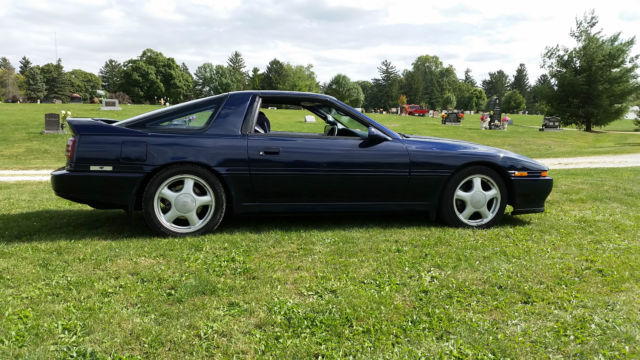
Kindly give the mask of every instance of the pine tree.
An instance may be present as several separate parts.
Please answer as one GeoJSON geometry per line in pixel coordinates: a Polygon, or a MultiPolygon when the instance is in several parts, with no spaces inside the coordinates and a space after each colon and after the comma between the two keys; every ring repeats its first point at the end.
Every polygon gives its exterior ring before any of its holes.
{"type": "Polygon", "coordinates": [[[25,56],[23,56],[20,61],[19,74],[24,75],[27,71],[28,69],[32,67],[32,64],[30,60],[25,56]]]}
{"type": "Polygon", "coordinates": [[[32,66],[27,69],[24,75],[25,77],[25,86],[26,84],[25,96],[31,100],[41,100],[45,96],[46,92],[46,87],[42,76],[40,70],[38,66],[32,66]]]}
{"type": "Polygon", "coordinates": [[[233,83],[233,90],[245,90],[248,76],[245,70],[245,63],[240,52],[234,51],[229,57],[227,61],[227,66],[230,71],[233,83]]]}
{"type": "Polygon", "coordinates": [[[631,52],[635,43],[635,38],[623,40],[619,32],[606,38],[600,30],[596,30],[598,19],[593,10],[581,19],[576,19],[576,28],[569,33],[578,45],[572,49],[558,46],[547,48],[544,56],[543,63],[555,85],[555,90],[548,100],[551,112],[560,117],[565,125],[573,124],[590,132],[594,126],[604,126],[615,120],[620,119],[628,110],[629,99],[640,90],[638,79],[638,55],[632,56],[631,52]]]}

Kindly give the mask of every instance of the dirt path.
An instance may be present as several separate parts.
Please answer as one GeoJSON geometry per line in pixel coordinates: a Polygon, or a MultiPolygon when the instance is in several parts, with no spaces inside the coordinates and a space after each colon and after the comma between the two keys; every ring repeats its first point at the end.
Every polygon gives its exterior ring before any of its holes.
{"type": "Polygon", "coordinates": [[[640,166],[640,154],[625,154],[623,155],[609,155],[568,158],[558,158],[536,159],[538,161],[552,169],[590,168],[600,168],[623,167],[631,167],[640,166]]]}
{"type": "MultiPolygon", "coordinates": [[[[640,167],[640,153],[636,154],[611,155],[565,158],[552,158],[534,159],[547,166],[552,170],[557,169],[590,168],[632,167],[640,167]]],[[[50,173],[54,170],[0,170],[0,182],[42,181],[50,181],[50,173]]]]}

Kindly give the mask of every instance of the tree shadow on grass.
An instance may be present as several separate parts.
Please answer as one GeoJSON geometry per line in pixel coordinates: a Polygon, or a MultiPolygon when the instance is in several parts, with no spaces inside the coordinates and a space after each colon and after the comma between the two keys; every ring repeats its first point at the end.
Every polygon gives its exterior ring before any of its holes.
{"type": "Polygon", "coordinates": [[[25,242],[73,240],[84,240],[88,239],[103,240],[121,240],[134,237],[147,237],[152,235],[146,226],[141,214],[136,214],[132,217],[127,216],[125,212],[120,210],[102,211],[89,209],[79,210],[43,210],[11,214],[0,214],[0,242],[12,243],[25,242]]]}
{"type": "MultiPolygon", "coordinates": [[[[135,238],[149,238],[157,236],[146,225],[141,211],[129,216],[122,210],[79,210],[43,210],[13,214],[0,214],[0,243],[83,240],[107,240],[114,241],[135,238]]],[[[408,227],[426,226],[433,228],[447,228],[439,223],[430,221],[426,213],[373,213],[369,214],[353,213],[334,213],[290,215],[228,215],[217,232],[221,234],[234,234],[246,232],[287,231],[337,231],[358,228],[401,229],[408,227]]],[[[498,227],[518,227],[528,225],[528,221],[515,217],[505,215],[498,227]]]]}

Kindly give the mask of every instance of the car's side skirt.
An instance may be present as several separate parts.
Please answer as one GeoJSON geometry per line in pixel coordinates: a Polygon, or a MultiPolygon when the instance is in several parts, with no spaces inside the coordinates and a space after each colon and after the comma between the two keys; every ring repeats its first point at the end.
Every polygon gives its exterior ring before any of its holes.
{"type": "Polygon", "coordinates": [[[357,203],[245,203],[235,209],[235,213],[282,213],[295,212],[312,213],[338,211],[351,212],[369,212],[392,211],[403,211],[412,210],[419,211],[432,210],[432,204],[419,202],[359,202],[357,203]]]}

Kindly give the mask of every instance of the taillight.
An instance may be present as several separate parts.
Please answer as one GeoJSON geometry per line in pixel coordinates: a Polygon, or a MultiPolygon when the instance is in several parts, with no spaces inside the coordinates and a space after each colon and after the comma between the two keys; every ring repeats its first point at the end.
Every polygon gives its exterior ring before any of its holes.
{"type": "Polygon", "coordinates": [[[75,145],[76,141],[75,137],[72,137],[68,139],[66,146],[66,150],[65,154],[68,161],[72,161],[74,155],[75,149],[75,145]]]}

